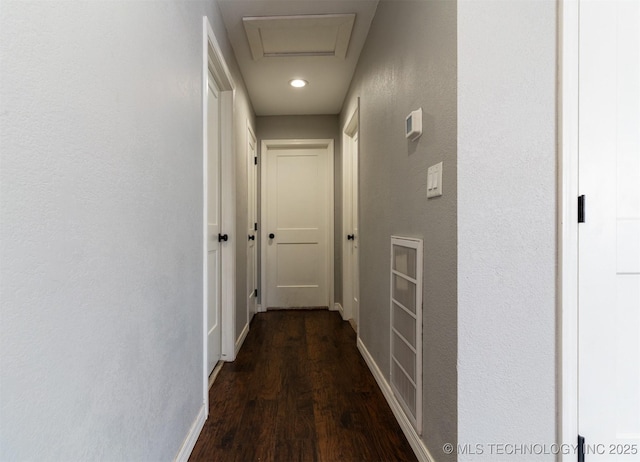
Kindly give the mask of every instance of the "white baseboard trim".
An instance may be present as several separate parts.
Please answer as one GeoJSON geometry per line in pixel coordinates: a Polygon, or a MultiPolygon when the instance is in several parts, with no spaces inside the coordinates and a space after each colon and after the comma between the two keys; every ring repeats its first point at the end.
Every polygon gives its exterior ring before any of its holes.
{"type": "Polygon", "coordinates": [[[435,460],[431,455],[402,409],[385,377],[380,370],[375,361],[359,336],[357,342],[357,347],[364,359],[377,382],[396,418],[403,432],[411,446],[417,458],[421,462],[434,462],[435,460]]]}
{"type": "Polygon", "coordinates": [[[234,361],[248,334],[249,330],[249,323],[248,323],[244,326],[243,330],[240,335],[236,341],[235,346],[235,348],[234,361]]]}
{"type": "Polygon", "coordinates": [[[212,372],[209,377],[208,384],[208,390],[210,390],[218,375],[221,370],[224,363],[223,361],[219,361],[214,368],[212,372]]]}
{"type": "Polygon", "coordinates": [[[344,320],[345,318],[344,314],[344,310],[340,303],[336,302],[335,304],[334,302],[334,306],[333,310],[338,311],[340,314],[342,319],[344,320]]]}
{"type": "Polygon", "coordinates": [[[176,462],[187,462],[191,454],[199,436],[204,426],[206,419],[206,405],[203,404],[182,445],[174,460],[176,462]]]}

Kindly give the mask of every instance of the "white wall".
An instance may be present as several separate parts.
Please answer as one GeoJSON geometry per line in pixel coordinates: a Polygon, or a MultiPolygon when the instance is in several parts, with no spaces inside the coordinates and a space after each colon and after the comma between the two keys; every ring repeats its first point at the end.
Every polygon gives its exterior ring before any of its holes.
{"type": "Polygon", "coordinates": [[[500,455],[490,452],[490,443],[526,443],[553,444],[556,436],[555,280],[556,274],[556,110],[555,101],[556,57],[556,2],[551,0],[493,1],[465,1],[458,2],[458,434],[460,444],[484,445],[484,455],[459,455],[459,461],[521,461],[554,460],[552,455],[537,456],[500,455]]]}
{"type": "Polygon", "coordinates": [[[174,458],[202,405],[202,162],[201,118],[202,16],[218,14],[210,2],[141,1],[137,2],[16,2],[3,0],[0,9],[0,304],[0,460],[170,460],[174,458]]]}

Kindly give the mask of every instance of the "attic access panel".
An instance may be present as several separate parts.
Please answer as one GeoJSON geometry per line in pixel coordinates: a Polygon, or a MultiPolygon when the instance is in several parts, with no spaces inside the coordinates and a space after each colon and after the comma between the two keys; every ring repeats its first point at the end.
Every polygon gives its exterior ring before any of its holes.
{"type": "Polygon", "coordinates": [[[243,17],[243,23],[254,61],[265,57],[325,56],[334,56],[345,60],[356,14],[324,14],[322,15],[274,16],[264,17],[243,17]]]}

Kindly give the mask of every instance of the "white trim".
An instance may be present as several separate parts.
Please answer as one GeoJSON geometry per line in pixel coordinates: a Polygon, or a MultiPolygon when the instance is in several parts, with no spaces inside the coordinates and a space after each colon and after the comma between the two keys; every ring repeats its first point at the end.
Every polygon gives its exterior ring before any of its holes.
{"type": "Polygon", "coordinates": [[[236,341],[235,344],[235,354],[237,357],[237,355],[245,340],[249,332],[249,323],[247,322],[244,327],[240,335],[236,341]]]}
{"type": "Polygon", "coordinates": [[[221,370],[224,363],[223,361],[219,361],[214,368],[210,376],[209,377],[208,385],[209,391],[219,374],[221,370]]]}
{"type": "Polygon", "coordinates": [[[234,240],[238,235],[236,228],[235,203],[235,192],[236,168],[233,129],[234,90],[221,91],[221,176],[222,180],[221,197],[221,221],[223,228],[223,233],[229,235],[229,241],[222,244],[221,248],[222,272],[221,296],[222,310],[222,361],[235,361],[235,327],[236,315],[235,284],[236,246],[234,240]]]}
{"type": "MultiPolygon", "coordinates": [[[[251,143],[253,143],[254,149],[253,155],[257,160],[258,152],[258,147],[257,138],[252,127],[249,119],[246,119],[247,138],[246,141],[246,152],[247,160],[246,164],[247,192],[247,231],[253,233],[255,237],[254,244],[254,248],[256,252],[256,258],[254,272],[254,287],[248,287],[249,275],[247,270],[247,286],[245,289],[245,297],[248,290],[253,290],[258,289],[258,270],[257,266],[258,262],[259,240],[259,231],[254,229],[254,223],[258,222],[257,210],[258,206],[258,202],[257,198],[258,192],[258,175],[256,170],[253,176],[254,182],[253,191],[256,196],[255,211],[255,217],[250,216],[251,209],[250,205],[252,198],[250,197],[251,187],[249,180],[251,176],[251,169],[257,169],[258,167],[253,158],[249,158],[249,153],[251,150],[251,143]]],[[[251,323],[252,317],[250,311],[249,301],[247,301],[247,323],[251,323]]],[[[253,298],[255,305],[255,313],[259,312],[258,307],[258,298],[254,294],[253,298]]],[[[247,245],[247,253],[248,251],[248,243],[247,245]]]]}
{"type": "Polygon", "coordinates": [[[342,306],[339,302],[335,302],[333,306],[333,311],[338,311],[340,314],[342,319],[345,320],[345,317],[344,310],[342,306]]]}
{"type": "MultiPolygon", "coordinates": [[[[574,0],[562,0],[559,4],[559,37],[558,128],[559,171],[558,176],[560,197],[558,199],[558,238],[559,254],[558,288],[559,344],[561,349],[559,369],[560,393],[558,400],[558,413],[560,420],[558,427],[558,441],[563,444],[577,444],[578,426],[578,229],[577,218],[578,176],[579,56],[579,3],[574,0]]],[[[575,454],[565,454],[561,460],[567,462],[575,460],[575,454]]]]}
{"type": "MultiPolygon", "coordinates": [[[[261,234],[261,243],[268,232],[266,228],[267,218],[267,177],[266,158],[269,147],[282,146],[317,146],[326,147],[328,151],[327,200],[327,246],[327,274],[328,308],[331,309],[335,302],[334,287],[334,236],[335,232],[334,215],[335,206],[334,197],[334,139],[272,139],[261,141],[259,159],[261,180],[260,185],[260,211],[259,230],[261,234]]],[[[261,257],[260,306],[260,311],[266,311],[268,306],[266,276],[266,256],[267,246],[261,245],[260,252],[261,257]]]]}
{"type": "Polygon", "coordinates": [[[174,459],[175,462],[187,462],[191,454],[205,423],[207,415],[207,407],[203,404],[200,409],[179,451],[174,459]]]}
{"type": "Polygon", "coordinates": [[[343,257],[342,262],[343,277],[342,280],[344,311],[343,319],[355,319],[355,315],[352,301],[353,297],[352,290],[353,285],[352,280],[352,269],[353,265],[350,254],[350,243],[346,240],[346,236],[351,233],[350,223],[352,216],[353,199],[352,194],[352,181],[353,175],[352,168],[353,164],[352,157],[352,138],[358,133],[359,127],[359,97],[356,106],[344,127],[342,133],[342,197],[343,201],[341,240],[343,257]]]}
{"type": "Polygon", "coordinates": [[[203,254],[203,323],[202,327],[203,333],[203,405],[205,409],[205,420],[208,415],[208,344],[208,267],[207,263],[208,247],[207,237],[208,231],[207,215],[208,205],[208,167],[207,138],[208,116],[208,74],[209,70],[208,61],[209,50],[208,49],[208,33],[209,25],[206,16],[203,20],[203,43],[202,50],[203,54],[202,65],[202,109],[203,165],[203,232],[202,236],[203,254]]]}
{"type": "Polygon", "coordinates": [[[397,400],[389,384],[377,365],[375,361],[360,338],[358,336],[357,343],[357,347],[368,366],[378,385],[392,410],[395,417],[417,458],[421,462],[434,462],[433,458],[430,454],[428,449],[418,435],[415,429],[407,417],[400,404],[397,400]]]}

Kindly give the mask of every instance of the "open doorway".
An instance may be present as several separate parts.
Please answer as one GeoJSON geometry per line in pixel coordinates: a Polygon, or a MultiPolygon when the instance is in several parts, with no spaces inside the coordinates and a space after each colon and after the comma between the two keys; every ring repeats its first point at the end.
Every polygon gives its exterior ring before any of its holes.
{"type": "Polygon", "coordinates": [[[358,192],[359,138],[359,108],[357,107],[349,118],[343,130],[343,222],[342,242],[343,250],[343,288],[344,318],[350,321],[357,332],[359,313],[359,229],[358,210],[359,196],[358,192]]]}
{"type": "Polygon", "coordinates": [[[202,104],[203,112],[203,392],[208,414],[208,399],[209,377],[219,360],[231,361],[235,358],[234,337],[235,250],[235,201],[233,191],[233,176],[232,133],[234,83],[207,17],[203,17],[203,30],[202,104]]]}

